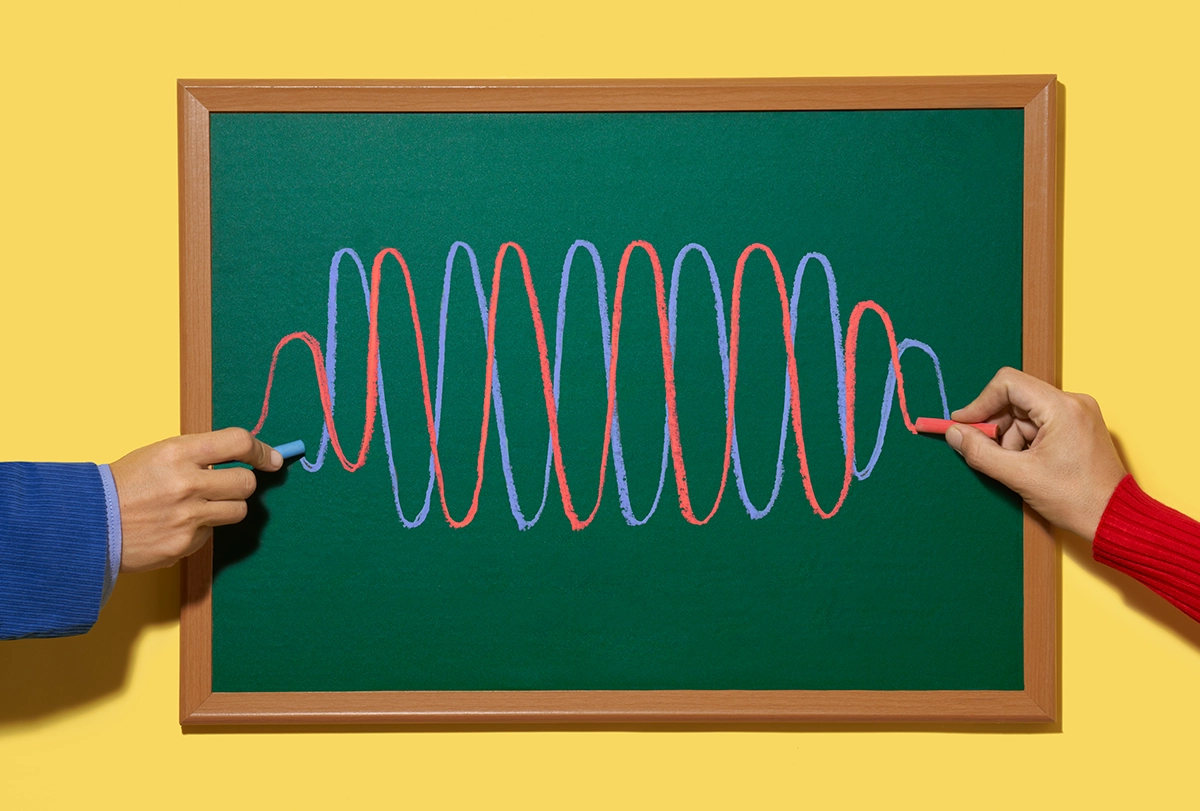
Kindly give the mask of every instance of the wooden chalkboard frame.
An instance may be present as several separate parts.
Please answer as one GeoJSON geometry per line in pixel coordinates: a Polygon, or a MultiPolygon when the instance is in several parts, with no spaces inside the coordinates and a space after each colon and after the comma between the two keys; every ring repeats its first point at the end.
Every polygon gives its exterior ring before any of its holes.
{"type": "MultiPolygon", "coordinates": [[[[1045,381],[1057,382],[1057,80],[1053,75],[960,77],[593,81],[178,81],[180,230],[181,432],[204,432],[212,429],[210,112],[495,112],[868,110],[974,108],[1024,108],[1024,197],[1023,368],[1045,381]]],[[[212,691],[212,544],[182,562],[180,724],[444,723],[849,722],[1053,722],[1058,712],[1058,555],[1048,525],[1026,507],[1024,521],[1024,691],[482,691],[478,692],[430,691],[217,693],[212,691]]]]}

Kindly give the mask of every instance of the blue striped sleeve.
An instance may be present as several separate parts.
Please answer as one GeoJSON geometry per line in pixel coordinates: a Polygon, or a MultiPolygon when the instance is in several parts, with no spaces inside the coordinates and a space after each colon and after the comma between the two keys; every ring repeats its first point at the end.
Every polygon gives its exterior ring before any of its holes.
{"type": "Polygon", "coordinates": [[[101,475],[95,464],[29,463],[0,463],[0,639],[61,636],[87,632],[95,622],[100,608],[109,551],[108,507],[101,475]]]}

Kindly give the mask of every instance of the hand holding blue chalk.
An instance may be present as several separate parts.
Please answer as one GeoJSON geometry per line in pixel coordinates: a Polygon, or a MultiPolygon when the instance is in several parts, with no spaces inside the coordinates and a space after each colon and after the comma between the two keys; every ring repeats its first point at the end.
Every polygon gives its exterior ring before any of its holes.
{"type": "Polygon", "coordinates": [[[278,451],[285,460],[296,457],[303,457],[306,451],[304,442],[300,440],[289,442],[274,447],[274,450],[278,451]]]}

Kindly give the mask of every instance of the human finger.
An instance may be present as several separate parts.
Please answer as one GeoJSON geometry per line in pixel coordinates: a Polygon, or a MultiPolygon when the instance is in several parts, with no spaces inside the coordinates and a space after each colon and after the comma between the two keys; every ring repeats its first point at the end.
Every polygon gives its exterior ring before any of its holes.
{"type": "Polygon", "coordinates": [[[282,456],[272,448],[254,437],[245,429],[232,427],[206,434],[194,436],[193,440],[198,463],[204,466],[234,461],[243,462],[261,470],[274,471],[282,467],[283,461],[282,456]]]}
{"type": "Polygon", "coordinates": [[[969,425],[954,425],[947,430],[946,437],[948,444],[962,456],[969,466],[1012,488],[1023,479],[1028,459],[1027,455],[1019,451],[1006,449],[1002,447],[979,430],[969,425]]]}
{"type": "Polygon", "coordinates": [[[1040,429],[1038,425],[1030,419],[1022,419],[1015,421],[1015,425],[1022,435],[1027,444],[1032,442],[1038,436],[1040,429]]]}
{"type": "Polygon", "coordinates": [[[246,502],[239,500],[228,500],[224,501],[211,501],[206,504],[203,513],[203,523],[209,527],[220,526],[238,523],[246,517],[248,510],[246,502]]]}
{"type": "Polygon", "coordinates": [[[1001,447],[1007,450],[1014,451],[1020,451],[1025,449],[1027,445],[1027,441],[1020,427],[1019,423],[1014,421],[1010,424],[1009,429],[1002,434],[1000,442],[1001,447]]]}
{"type": "Polygon", "coordinates": [[[965,406],[952,412],[950,417],[957,422],[982,422],[1001,413],[1011,409],[1011,403],[1008,392],[1008,388],[1003,376],[1006,370],[1001,368],[993,377],[975,399],[965,406]]]}
{"type": "Polygon", "coordinates": [[[991,417],[985,421],[996,425],[998,437],[1005,435],[1016,422],[1017,420],[1011,410],[1006,410],[991,417]]]}
{"type": "MultiPolygon", "coordinates": [[[[150,568],[160,568],[166,565],[170,565],[182,558],[189,556],[197,551],[212,539],[213,530],[211,526],[202,525],[195,529],[185,548],[177,549],[171,554],[163,556],[157,565],[150,568]]],[[[122,563],[122,571],[125,571],[125,562],[123,558],[122,563]]]]}
{"type": "Polygon", "coordinates": [[[976,399],[966,406],[952,413],[952,419],[959,422],[979,422],[984,421],[1007,409],[1032,414],[1052,401],[1054,396],[1061,395],[1060,391],[1040,380],[1010,367],[1000,369],[976,399]]]}
{"type": "Polygon", "coordinates": [[[256,489],[257,481],[253,472],[245,468],[235,467],[216,470],[204,470],[199,472],[199,495],[209,501],[246,500],[256,489]]]}

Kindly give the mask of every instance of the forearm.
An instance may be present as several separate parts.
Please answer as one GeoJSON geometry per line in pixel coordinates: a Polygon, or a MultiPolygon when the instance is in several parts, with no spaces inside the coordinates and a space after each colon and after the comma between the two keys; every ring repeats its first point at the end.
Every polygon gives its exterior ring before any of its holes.
{"type": "Polygon", "coordinates": [[[1093,552],[1095,559],[1135,578],[1200,622],[1200,523],[1156,501],[1144,493],[1129,475],[1120,482],[1107,505],[1094,539],[1093,552]]]}

